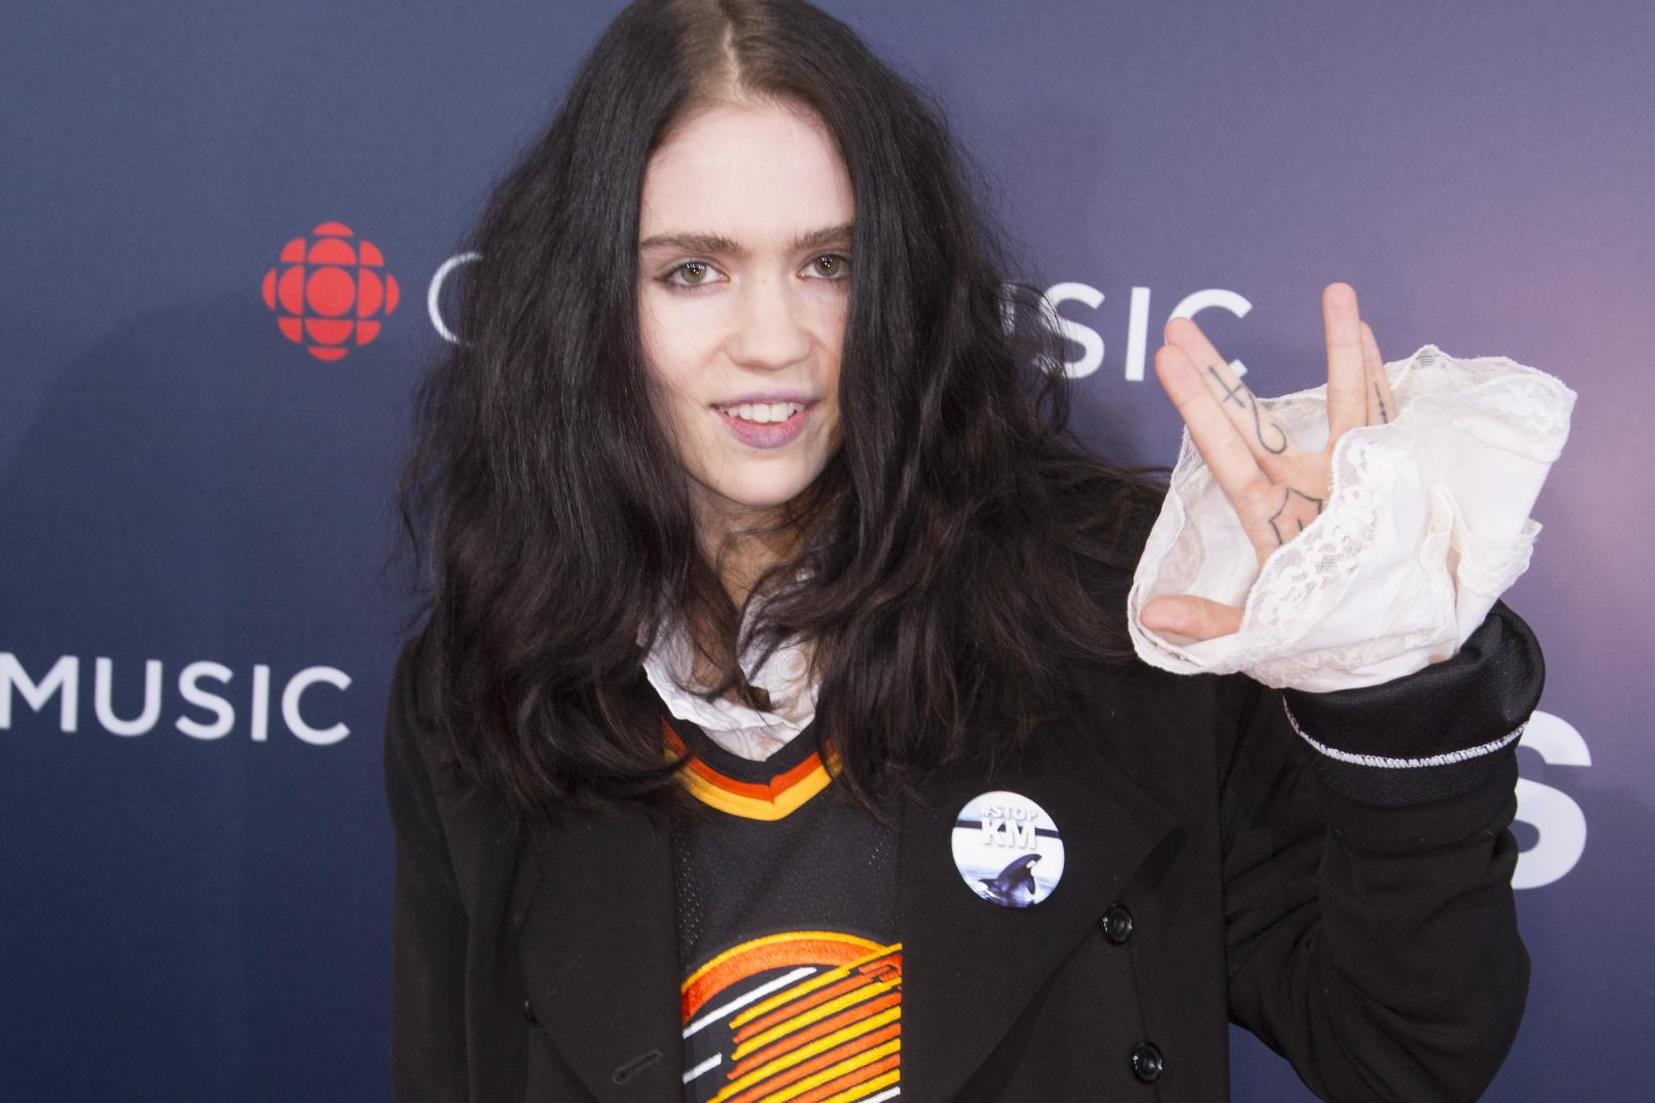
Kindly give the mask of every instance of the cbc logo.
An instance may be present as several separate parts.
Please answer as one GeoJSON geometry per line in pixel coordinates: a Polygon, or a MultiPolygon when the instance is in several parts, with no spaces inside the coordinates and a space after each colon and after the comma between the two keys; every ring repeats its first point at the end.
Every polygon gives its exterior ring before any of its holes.
{"type": "MultiPolygon", "coordinates": [[[[353,246],[354,231],[344,223],[335,221],[319,224],[308,237],[292,238],[280,251],[279,264],[264,273],[261,289],[265,306],[278,315],[279,330],[292,342],[303,345],[315,359],[332,362],[343,359],[353,346],[369,345],[381,333],[384,318],[394,313],[400,301],[400,283],[386,268],[382,251],[370,241],[359,238],[353,246]]],[[[458,343],[458,337],[443,319],[439,305],[444,282],[460,267],[481,258],[479,253],[463,253],[447,259],[434,273],[427,287],[427,312],[433,328],[448,343],[458,343]]]]}
{"type": "Polygon", "coordinates": [[[316,226],[308,237],[294,237],[279,251],[278,264],[265,272],[260,290],[267,308],[277,314],[279,331],[291,342],[304,346],[311,356],[326,363],[342,360],[352,347],[369,345],[379,336],[384,318],[395,312],[400,298],[400,284],[386,268],[382,251],[371,241],[357,238],[352,229],[342,222],[330,221],[316,226]]]}
{"type": "MultiPolygon", "coordinates": [[[[307,745],[328,746],[342,741],[351,731],[342,721],[320,726],[312,716],[337,702],[311,702],[308,698],[320,692],[319,686],[343,692],[352,683],[349,676],[330,666],[310,666],[290,676],[274,695],[269,665],[254,664],[246,687],[233,695],[228,689],[237,677],[228,666],[207,660],[186,664],[178,673],[174,686],[181,703],[172,726],[190,738],[206,741],[222,739],[237,728],[237,704],[246,705],[247,737],[254,742],[268,742],[272,718],[278,717],[289,734],[307,745]],[[184,705],[203,711],[207,717],[186,714],[184,705]],[[278,705],[276,716],[272,715],[273,695],[278,705]]],[[[18,698],[35,714],[45,714],[55,698],[58,729],[68,734],[79,730],[82,663],[77,656],[62,656],[38,679],[31,676],[14,654],[0,651],[0,732],[13,728],[13,701],[18,698]]],[[[163,664],[156,659],[144,662],[142,706],[120,716],[114,702],[115,673],[111,658],[94,659],[93,710],[98,725],[113,736],[141,736],[158,728],[166,702],[163,690],[163,664]]]]}

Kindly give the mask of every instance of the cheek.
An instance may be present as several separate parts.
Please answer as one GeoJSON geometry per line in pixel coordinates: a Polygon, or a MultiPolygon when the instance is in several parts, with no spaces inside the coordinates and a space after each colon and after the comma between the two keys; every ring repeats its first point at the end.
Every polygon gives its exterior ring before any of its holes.
{"type": "Polygon", "coordinates": [[[696,318],[695,312],[674,308],[674,303],[660,303],[660,295],[645,292],[640,294],[639,326],[641,346],[648,372],[656,390],[659,407],[670,414],[675,405],[688,401],[705,389],[704,366],[711,361],[709,349],[711,339],[705,318],[696,318]]]}
{"type": "Polygon", "coordinates": [[[681,383],[673,379],[657,377],[655,381],[655,422],[677,460],[692,473],[701,476],[717,465],[720,444],[714,432],[721,428],[705,415],[703,403],[681,383]]]}
{"type": "Polygon", "coordinates": [[[652,354],[647,361],[650,379],[650,397],[654,423],[679,461],[693,473],[702,473],[716,458],[719,442],[714,432],[720,427],[706,415],[703,393],[708,383],[699,367],[705,360],[698,361],[678,344],[670,350],[652,354]]]}
{"type": "Polygon", "coordinates": [[[831,457],[843,445],[843,428],[836,404],[826,417],[823,432],[823,447],[824,463],[826,457],[831,457]]]}
{"type": "Polygon", "coordinates": [[[664,381],[673,375],[674,359],[672,353],[672,343],[666,338],[672,328],[670,317],[652,302],[653,296],[646,292],[639,292],[638,320],[640,344],[645,363],[652,377],[659,381],[664,381]]]}

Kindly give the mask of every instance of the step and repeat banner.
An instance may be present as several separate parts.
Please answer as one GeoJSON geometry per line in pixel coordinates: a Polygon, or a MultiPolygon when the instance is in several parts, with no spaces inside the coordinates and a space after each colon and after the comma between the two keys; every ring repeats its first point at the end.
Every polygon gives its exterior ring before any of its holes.
{"type": "MultiPolygon", "coordinates": [[[[547,120],[576,65],[619,4],[194,3],[34,5],[0,41],[0,959],[0,1100],[359,1100],[385,1099],[392,841],[379,768],[383,707],[406,596],[386,560],[396,536],[390,488],[407,439],[411,385],[447,340],[460,239],[507,161],[547,120]]],[[[1529,572],[1505,595],[1543,641],[1549,678],[1521,754],[1519,907],[1535,968],[1525,1025],[1490,1100],[1649,1099],[1655,863],[1649,861],[1655,764],[1640,697],[1655,650],[1647,542],[1655,517],[1649,364],[1655,356],[1654,9],[1636,0],[1595,3],[1042,2],[830,0],[825,6],[936,95],[994,187],[991,199],[1066,326],[1080,435],[1116,460],[1171,463],[1182,428],[1151,369],[1162,323],[1190,313],[1263,395],[1326,382],[1318,294],[1332,279],[1352,282],[1388,360],[1432,342],[1453,356],[1505,355],[1558,376],[1578,393],[1573,435],[1533,511],[1543,527],[1529,572]]],[[[1284,1064],[1249,1035],[1234,1033],[1235,1098],[1256,1103],[1310,1099],[1284,1064]]]]}

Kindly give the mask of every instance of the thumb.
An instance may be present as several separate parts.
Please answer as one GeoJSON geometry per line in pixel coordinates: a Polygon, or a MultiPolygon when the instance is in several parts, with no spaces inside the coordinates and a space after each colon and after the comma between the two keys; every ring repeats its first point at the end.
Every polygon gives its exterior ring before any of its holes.
{"type": "Polygon", "coordinates": [[[1238,631],[1241,625],[1243,609],[1190,595],[1175,595],[1154,598],[1143,606],[1139,618],[1139,624],[1147,630],[1170,632],[1199,640],[1206,640],[1238,631]]]}

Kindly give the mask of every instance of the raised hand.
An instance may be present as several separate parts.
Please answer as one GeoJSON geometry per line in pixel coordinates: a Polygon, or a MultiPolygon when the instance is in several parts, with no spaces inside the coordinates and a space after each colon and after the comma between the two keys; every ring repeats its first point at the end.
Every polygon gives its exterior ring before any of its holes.
{"type": "MultiPolygon", "coordinates": [[[[1353,426],[1389,423],[1396,409],[1375,337],[1359,314],[1355,291],[1348,283],[1334,282],[1323,289],[1322,302],[1328,369],[1328,441],[1323,449],[1310,453],[1295,446],[1191,319],[1174,317],[1164,328],[1165,342],[1155,355],[1156,375],[1189,429],[1190,438],[1234,508],[1261,564],[1273,551],[1298,535],[1325,507],[1330,490],[1332,453],[1342,434],[1353,426]]],[[[1151,599],[1142,609],[1139,622],[1147,628],[1205,640],[1239,630],[1243,609],[1188,595],[1173,595],[1151,599]]]]}

